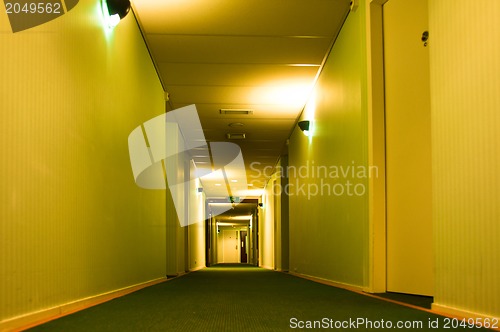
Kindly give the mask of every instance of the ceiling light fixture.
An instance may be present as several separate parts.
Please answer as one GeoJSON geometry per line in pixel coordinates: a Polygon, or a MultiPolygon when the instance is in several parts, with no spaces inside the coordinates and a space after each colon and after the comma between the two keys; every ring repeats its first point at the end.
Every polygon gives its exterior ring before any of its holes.
{"type": "Polygon", "coordinates": [[[227,115],[251,115],[253,114],[253,110],[243,109],[220,109],[220,114],[227,115]]]}
{"type": "Polygon", "coordinates": [[[310,121],[308,120],[302,120],[304,121],[299,121],[298,124],[299,127],[304,134],[304,135],[309,136],[310,132],[309,131],[310,125],[310,121]]]}
{"type": "Polygon", "coordinates": [[[105,21],[107,26],[111,28],[115,27],[120,21],[122,19],[127,15],[130,10],[131,5],[129,0],[101,0],[101,6],[105,21]]]}
{"type": "Polygon", "coordinates": [[[246,134],[244,133],[227,133],[226,135],[227,139],[244,139],[246,138],[246,134]]]}

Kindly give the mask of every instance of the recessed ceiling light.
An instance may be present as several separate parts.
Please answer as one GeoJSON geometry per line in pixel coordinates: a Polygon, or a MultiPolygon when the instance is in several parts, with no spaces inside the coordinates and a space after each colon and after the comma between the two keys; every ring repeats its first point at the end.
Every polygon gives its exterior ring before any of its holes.
{"type": "Polygon", "coordinates": [[[231,123],[227,126],[234,127],[243,127],[244,125],[243,123],[239,122],[234,122],[236,123],[231,123]]]}
{"type": "Polygon", "coordinates": [[[235,183],[239,181],[235,179],[233,179],[232,178],[231,182],[235,183]]]}

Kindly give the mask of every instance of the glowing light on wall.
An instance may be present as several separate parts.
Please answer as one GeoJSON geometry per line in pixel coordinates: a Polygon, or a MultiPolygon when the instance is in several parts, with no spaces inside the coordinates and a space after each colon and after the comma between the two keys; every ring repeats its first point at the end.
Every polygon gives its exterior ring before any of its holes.
{"type": "Polygon", "coordinates": [[[115,27],[120,21],[122,19],[127,15],[130,9],[130,0],[101,0],[101,8],[104,18],[105,26],[111,29],[115,27]]]}
{"type": "Polygon", "coordinates": [[[303,121],[299,121],[298,124],[299,127],[306,137],[310,135],[310,121],[306,120],[301,120],[303,121]]]}
{"type": "Polygon", "coordinates": [[[304,109],[303,116],[303,120],[298,123],[299,127],[303,131],[304,135],[308,136],[310,141],[314,135],[314,123],[316,108],[316,91],[313,91],[310,96],[304,109]],[[307,128],[305,128],[305,123],[301,127],[301,122],[303,123],[308,122],[307,123],[307,128]]]}

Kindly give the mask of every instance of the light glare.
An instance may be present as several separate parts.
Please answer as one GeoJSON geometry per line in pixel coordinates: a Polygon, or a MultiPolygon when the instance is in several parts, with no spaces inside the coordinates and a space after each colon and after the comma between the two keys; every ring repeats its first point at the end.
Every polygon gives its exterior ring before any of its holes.
{"type": "Polygon", "coordinates": [[[109,16],[109,11],[106,0],[101,0],[101,4],[102,14],[104,19],[104,23],[107,28],[111,29],[115,27],[120,21],[120,17],[118,14],[110,15],[109,16]]]}

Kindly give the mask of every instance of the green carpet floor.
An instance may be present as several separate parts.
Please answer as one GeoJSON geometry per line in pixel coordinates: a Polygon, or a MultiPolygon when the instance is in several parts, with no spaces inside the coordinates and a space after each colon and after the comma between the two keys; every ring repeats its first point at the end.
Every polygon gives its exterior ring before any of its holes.
{"type": "Polygon", "coordinates": [[[444,330],[445,318],[422,311],[414,309],[285,274],[246,265],[236,266],[218,266],[205,269],[149,287],[128,295],[61,318],[33,328],[32,331],[205,331],[282,331],[302,327],[314,327],[314,321],[321,323],[315,327],[336,330],[380,331],[389,329],[389,322],[394,330],[406,330],[435,331],[444,330]],[[420,321],[422,325],[412,329],[398,328],[397,322],[409,324],[420,321]],[[437,329],[429,327],[430,322],[439,324],[437,329]]]}

